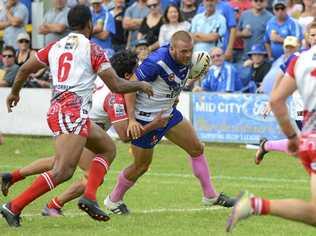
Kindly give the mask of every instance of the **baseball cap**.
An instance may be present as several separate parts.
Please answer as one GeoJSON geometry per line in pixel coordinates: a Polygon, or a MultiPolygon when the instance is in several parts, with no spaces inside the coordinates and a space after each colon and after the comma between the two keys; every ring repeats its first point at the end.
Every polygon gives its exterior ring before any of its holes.
{"type": "Polygon", "coordinates": [[[249,57],[250,56],[254,54],[267,55],[267,50],[266,52],[265,48],[263,44],[256,44],[252,46],[250,51],[247,53],[249,57]]]}
{"type": "Polygon", "coordinates": [[[148,41],[145,39],[139,39],[141,40],[137,40],[135,44],[135,47],[145,45],[145,46],[149,46],[148,41]]]}
{"type": "Polygon", "coordinates": [[[19,33],[17,37],[17,41],[19,41],[23,39],[30,41],[30,37],[29,34],[28,34],[24,32],[20,33],[19,33]]]}
{"type": "Polygon", "coordinates": [[[287,1],[285,0],[274,0],[273,2],[273,6],[272,4],[273,8],[277,5],[282,5],[286,7],[287,5],[287,1]]]}
{"type": "Polygon", "coordinates": [[[284,47],[290,46],[295,47],[299,46],[299,42],[297,38],[294,36],[288,36],[284,39],[283,46],[284,47]]]}
{"type": "Polygon", "coordinates": [[[91,4],[96,3],[102,3],[102,0],[90,0],[90,2],[91,4]]]}

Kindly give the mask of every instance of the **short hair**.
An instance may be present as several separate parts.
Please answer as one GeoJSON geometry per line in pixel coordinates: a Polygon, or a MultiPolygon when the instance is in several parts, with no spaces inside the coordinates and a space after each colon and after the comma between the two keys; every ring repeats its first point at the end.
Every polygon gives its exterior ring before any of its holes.
{"type": "Polygon", "coordinates": [[[16,53],[16,50],[14,49],[15,48],[9,45],[7,45],[3,47],[2,52],[3,53],[5,51],[11,51],[15,57],[16,53]]]}
{"type": "Polygon", "coordinates": [[[88,22],[92,20],[91,12],[89,8],[90,7],[88,7],[84,5],[77,5],[69,10],[67,18],[68,18],[68,23],[71,30],[82,30],[88,23],[88,22]]]}
{"type": "Polygon", "coordinates": [[[181,30],[179,31],[178,31],[172,35],[171,40],[171,45],[174,45],[176,41],[182,41],[186,42],[193,41],[192,37],[191,36],[187,31],[181,30]]]}
{"type": "Polygon", "coordinates": [[[316,21],[314,21],[307,26],[307,31],[305,32],[309,33],[311,29],[316,29],[316,21]]]}
{"type": "Polygon", "coordinates": [[[136,53],[130,50],[123,50],[114,54],[110,59],[111,64],[113,68],[116,72],[119,77],[124,78],[126,73],[131,74],[132,74],[135,68],[138,64],[138,58],[136,53]]]}
{"type": "Polygon", "coordinates": [[[164,17],[164,22],[165,24],[169,24],[170,22],[167,16],[169,9],[172,7],[176,8],[177,11],[179,16],[178,21],[179,22],[183,22],[184,20],[184,19],[178,6],[174,4],[169,4],[171,5],[168,5],[164,12],[163,19],[164,17]]]}

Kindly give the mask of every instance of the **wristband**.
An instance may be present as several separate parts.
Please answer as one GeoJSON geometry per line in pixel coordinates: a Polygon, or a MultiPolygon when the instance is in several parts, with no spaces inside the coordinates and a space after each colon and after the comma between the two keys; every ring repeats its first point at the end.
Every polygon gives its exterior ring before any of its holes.
{"type": "Polygon", "coordinates": [[[293,133],[292,135],[288,136],[287,135],[287,139],[290,139],[288,140],[293,139],[297,137],[297,133],[293,133]]]}

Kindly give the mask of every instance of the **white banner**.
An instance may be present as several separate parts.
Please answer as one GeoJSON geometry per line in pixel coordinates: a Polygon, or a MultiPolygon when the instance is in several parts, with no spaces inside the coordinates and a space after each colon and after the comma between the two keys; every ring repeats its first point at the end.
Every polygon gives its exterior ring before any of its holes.
{"type": "MultiPolygon", "coordinates": [[[[46,114],[49,108],[51,95],[51,89],[32,89],[22,88],[20,96],[20,101],[17,107],[13,108],[13,112],[8,114],[5,100],[10,91],[10,88],[0,88],[0,132],[8,134],[38,135],[52,135],[52,134],[48,127],[46,120],[46,114]]],[[[190,93],[182,93],[179,98],[178,108],[186,118],[190,120],[190,93]]]]}

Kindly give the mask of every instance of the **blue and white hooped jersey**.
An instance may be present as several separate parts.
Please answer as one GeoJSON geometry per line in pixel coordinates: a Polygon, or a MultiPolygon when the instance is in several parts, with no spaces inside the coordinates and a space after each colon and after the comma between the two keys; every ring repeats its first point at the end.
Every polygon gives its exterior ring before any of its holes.
{"type": "Polygon", "coordinates": [[[170,115],[175,101],[185,85],[189,74],[190,66],[180,65],[172,58],[169,52],[169,44],[160,48],[149,55],[137,69],[135,73],[138,80],[142,81],[146,81],[152,84],[154,95],[149,98],[145,93],[139,92],[137,93],[135,107],[135,117],[140,120],[147,121],[152,121],[159,112],[164,111],[164,115],[170,115]]]}

